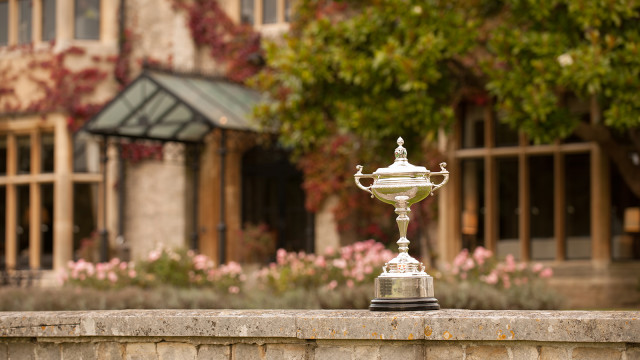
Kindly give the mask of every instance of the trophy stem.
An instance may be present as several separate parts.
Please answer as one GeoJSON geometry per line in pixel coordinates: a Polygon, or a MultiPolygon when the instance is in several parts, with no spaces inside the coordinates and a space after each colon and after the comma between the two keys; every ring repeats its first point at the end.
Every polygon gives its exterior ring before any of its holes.
{"type": "Polygon", "coordinates": [[[410,241],[406,238],[408,226],[410,219],[408,214],[411,210],[407,205],[408,196],[397,196],[395,199],[397,203],[395,211],[398,216],[396,219],[399,228],[400,238],[397,242],[399,248],[399,252],[402,253],[408,254],[409,247],[410,241]]]}

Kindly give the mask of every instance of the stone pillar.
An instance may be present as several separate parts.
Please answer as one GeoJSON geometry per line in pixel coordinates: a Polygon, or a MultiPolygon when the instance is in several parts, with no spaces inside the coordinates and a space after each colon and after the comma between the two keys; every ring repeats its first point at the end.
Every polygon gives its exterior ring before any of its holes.
{"type": "Polygon", "coordinates": [[[54,243],[53,246],[53,266],[54,270],[59,270],[65,267],[67,262],[73,259],[73,209],[72,158],[71,144],[72,139],[68,129],[65,117],[61,115],[50,115],[55,117],[55,127],[54,134],[55,138],[54,181],[54,207],[53,230],[54,243]]]}

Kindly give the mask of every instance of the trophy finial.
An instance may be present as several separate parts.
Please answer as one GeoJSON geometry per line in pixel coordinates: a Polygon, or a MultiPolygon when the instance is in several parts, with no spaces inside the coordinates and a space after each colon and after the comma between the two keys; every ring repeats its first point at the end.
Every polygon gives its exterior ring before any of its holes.
{"type": "Polygon", "coordinates": [[[404,140],[400,136],[397,140],[397,144],[399,145],[395,150],[395,156],[396,160],[406,160],[407,158],[407,153],[406,149],[402,146],[404,144],[404,140]]]}

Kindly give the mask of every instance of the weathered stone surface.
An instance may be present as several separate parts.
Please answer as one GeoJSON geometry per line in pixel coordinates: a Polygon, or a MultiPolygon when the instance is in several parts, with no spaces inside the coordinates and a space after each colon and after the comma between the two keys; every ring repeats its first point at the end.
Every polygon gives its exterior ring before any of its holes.
{"type": "Polygon", "coordinates": [[[197,355],[197,350],[195,346],[191,344],[171,342],[161,342],[156,344],[156,349],[158,356],[159,360],[169,360],[178,359],[191,360],[195,360],[197,355]]]}
{"type": "Polygon", "coordinates": [[[370,339],[393,340],[412,340],[424,338],[423,324],[424,320],[423,313],[414,312],[394,313],[386,313],[355,310],[317,310],[313,311],[299,311],[297,316],[296,323],[299,330],[297,338],[308,339],[370,339]]]}
{"type": "Polygon", "coordinates": [[[566,347],[560,347],[542,346],[540,350],[540,360],[564,360],[569,359],[569,349],[566,347]]]}
{"type": "Polygon", "coordinates": [[[86,342],[87,343],[70,343],[62,344],[62,360],[91,360],[96,359],[96,348],[95,344],[86,342]]]}
{"type": "Polygon", "coordinates": [[[421,339],[434,340],[516,340],[562,342],[603,342],[640,343],[640,312],[636,311],[491,311],[445,310],[426,312],[383,313],[359,310],[326,311],[316,310],[124,310],[118,311],[64,312],[12,312],[0,313],[0,335],[10,337],[133,336],[178,336],[182,337],[199,336],[228,337],[280,337],[306,339],[354,339],[411,340],[421,339]]]}
{"type": "Polygon", "coordinates": [[[35,358],[39,360],[60,360],[62,355],[62,350],[60,344],[42,343],[38,343],[35,347],[35,358]]]}
{"type": "Polygon", "coordinates": [[[231,346],[227,345],[200,345],[198,348],[198,354],[197,360],[230,360],[231,356],[231,346]]]}
{"type": "Polygon", "coordinates": [[[425,346],[425,360],[445,360],[464,359],[464,348],[460,344],[440,345],[434,345],[427,343],[425,346]]]}
{"type": "Polygon", "coordinates": [[[264,345],[250,344],[236,344],[232,346],[232,360],[250,359],[261,360],[266,359],[266,353],[264,345]]]}
{"type": "Polygon", "coordinates": [[[349,346],[337,347],[334,345],[328,345],[326,346],[318,346],[315,350],[314,356],[315,354],[314,360],[352,360],[352,355],[354,351],[353,347],[349,346]]]}
{"type": "Polygon", "coordinates": [[[371,346],[364,345],[360,345],[354,347],[352,358],[360,360],[360,359],[365,360],[378,360],[383,358],[380,354],[380,347],[375,345],[371,346]]]}
{"type": "Polygon", "coordinates": [[[158,358],[155,343],[129,343],[126,346],[125,354],[126,354],[125,360],[157,360],[158,358]]]}
{"type": "Polygon", "coordinates": [[[587,360],[591,359],[610,360],[618,360],[622,358],[622,351],[618,349],[606,348],[581,347],[577,348],[574,348],[572,352],[572,360],[587,360]]]}
{"type": "Polygon", "coordinates": [[[97,360],[123,360],[124,358],[125,348],[124,344],[122,344],[115,342],[102,342],[97,345],[98,350],[97,351],[97,360]]]}
{"type": "Polygon", "coordinates": [[[483,359],[500,360],[509,360],[508,352],[506,347],[502,346],[489,346],[482,345],[478,346],[469,346],[465,348],[466,354],[466,360],[479,360],[483,359]]]}
{"type": "Polygon", "coordinates": [[[8,358],[8,351],[7,344],[4,343],[0,343],[0,360],[7,360],[8,358]]]}
{"type": "Polygon", "coordinates": [[[521,345],[519,346],[510,347],[509,350],[513,359],[522,360],[538,360],[540,355],[539,356],[538,347],[534,346],[521,345]]]}
{"type": "Polygon", "coordinates": [[[627,347],[626,354],[627,360],[640,360],[640,347],[629,347],[628,349],[627,347]]]}
{"type": "Polygon", "coordinates": [[[408,343],[403,343],[395,345],[382,345],[380,348],[380,359],[391,359],[414,360],[421,360],[425,358],[424,351],[424,347],[421,345],[412,345],[408,343]]]}
{"type": "Polygon", "coordinates": [[[14,359],[27,360],[35,359],[35,344],[31,342],[19,342],[15,343],[8,343],[8,358],[12,360],[14,359]]]}
{"type": "Polygon", "coordinates": [[[308,347],[306,344],[266,344],[266,360],[306,360],[307,357],[308,347]]]}

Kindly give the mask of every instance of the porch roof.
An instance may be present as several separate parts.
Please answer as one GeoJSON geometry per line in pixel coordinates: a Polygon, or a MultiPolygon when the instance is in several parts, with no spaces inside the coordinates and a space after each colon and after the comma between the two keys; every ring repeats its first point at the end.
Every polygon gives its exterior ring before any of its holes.
{"type": "Polygon", "coordinates": [[[146,70],[132,82],[100,111],[84,125],[84,130],[96,135],[191,143],[200,143],[213,128],[250,131],[257,131],[258,127],[249,120],[253,107],[260,99],[259,93],[221,78],[211,79],[189,75],[168,73],[150,70],[146,70]]]}

